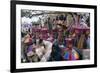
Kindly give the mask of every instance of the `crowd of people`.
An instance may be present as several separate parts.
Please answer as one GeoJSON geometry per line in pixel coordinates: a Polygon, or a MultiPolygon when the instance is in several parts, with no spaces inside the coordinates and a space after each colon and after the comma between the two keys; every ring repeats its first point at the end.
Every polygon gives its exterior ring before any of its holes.
{"type": "Polygon", "coordinates": [[[90,36],[89,15],[87,19],[87,16],[86,18],[84,13],[84,15],[81,15],[77,13],[68,13],[70,14],[72,18],[68,17],[63,13],[58,15],[54,17],[56,18],[48,17],[44,23],[44,27],[42,24],[32,24],[31,28],[30,28],[25,32],[21,32],[21,61],[22,63],[31,62],[39,62],[56,61],[63,61],[76,60],[80,60],[89,59],[89,55],[88,58],[83,58],[84,55],[83,52],[84,49],[90,49],[90,36]],[[70,18],[70,22],[69,19],[69,18],[70,18]]]}

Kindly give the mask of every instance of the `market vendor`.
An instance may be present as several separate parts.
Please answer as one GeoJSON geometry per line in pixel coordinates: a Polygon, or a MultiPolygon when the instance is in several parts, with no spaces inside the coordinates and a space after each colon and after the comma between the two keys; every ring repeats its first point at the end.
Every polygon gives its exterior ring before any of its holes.
{"type": "Polygon", "coordinates": [[[71,38],[70,38],[68,39],[67,40],[67,47],[64,51],[64,55],[63,56],[64,60],[80,60],[82,58],[81,54],[82,54],[80,50],[73,46],[73,42],[71,38]]]}

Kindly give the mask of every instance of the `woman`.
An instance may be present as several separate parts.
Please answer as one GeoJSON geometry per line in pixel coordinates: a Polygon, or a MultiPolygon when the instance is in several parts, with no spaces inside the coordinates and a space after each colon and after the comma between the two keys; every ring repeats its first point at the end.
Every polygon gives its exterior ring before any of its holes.
{"type": "Polygon", "coordinates": [[[81,53],[82,55],[81,51],[73,46],[73,43],[71,38],[68,38],[67,41],[67,47],[64,51],[64,55],[63,56],[64,60],[80,60],[81,58],[81,53]]]}
{"type": "Polygon", "coordinates": [[[21,42],[22,46],[21,45],[21,50],[22,62],[27,62],[28,61],[27,56],[27,49],[31,44],[32,46],[32,38],[30,34],[28,33],[27,35],[23,37],[21,42]]]}

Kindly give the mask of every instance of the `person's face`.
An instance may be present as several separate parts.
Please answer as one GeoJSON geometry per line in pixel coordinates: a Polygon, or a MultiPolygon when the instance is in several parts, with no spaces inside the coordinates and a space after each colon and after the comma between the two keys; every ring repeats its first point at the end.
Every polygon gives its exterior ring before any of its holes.
{"type": "Polygon", "coordinates": [[[79,32],[79,30],[75,30],[75,33],[78,34],[79,32]]]}
{"type": "Polygon", "coordinates": [[[88,29],[86,32],[86,35],[89,35],[90,33],[90,31],[88,29]]]}
{"type": "Polygon", "coordinates": [[[39,36],[39,33],[36,33],[36,37],[38,40],[39,36]]]}
{"type": "Polygon", "coordinates": [[[39,38],[42,39],[43,37],[43,36],[40,32],[39,38]]]}
{"type": "Polygon", "coordinates": [[[61,41],[62,41],[62,35],[60,33],[58,36],[58,40],[61,41]]]}
{"type": "Polygon", "coordinates": [[[73,47],[72,43],[68,43],[68,50],[72,50],[72,46],[73,47]]]}

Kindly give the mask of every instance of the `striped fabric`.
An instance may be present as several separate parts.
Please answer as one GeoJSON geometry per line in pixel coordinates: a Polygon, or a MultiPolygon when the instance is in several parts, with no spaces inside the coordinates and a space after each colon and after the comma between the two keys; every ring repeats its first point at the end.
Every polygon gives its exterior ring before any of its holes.
{"type": "Polygon", "coordinates": [[[65,52],[64,57],[65,60],[78,60],[79,58],[79,54],[73,49],[71,52],[67,51],[65,52]]]}

